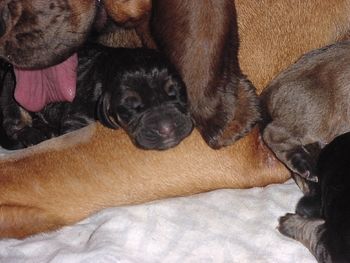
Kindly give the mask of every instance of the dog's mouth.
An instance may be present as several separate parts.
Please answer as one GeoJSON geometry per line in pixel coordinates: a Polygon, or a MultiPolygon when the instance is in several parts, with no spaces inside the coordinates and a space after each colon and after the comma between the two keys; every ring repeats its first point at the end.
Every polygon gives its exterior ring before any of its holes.
{"type": "Polygon", "coordinates": [[[15,67],[16,82],[15,97],[16,101],[23,107],[29,111],[36,112],[41,110],[48,104],[53,102],[66,101],[70,102],[74,99],[76,91],[77,73],[78,59],[77,54],[74,54],[62,63],[43,69],[37,70],[30,70],[20,69],[15,67]]]}
{"type": "MultiPolygon", "coordinates": [[[[72,102],[75,96],[76,92],[77,77],[78,57],[76,53],[73,53],[76,48],[72,44],[72,47],[66,55],[73,54],[62,62],[46,68],[40,67],[40,69],[27,69],[27,65],[24,63],[25,69],[22,68],[23,65],[17,60],[15,64],[11,55],[7,56],[7,59],[14,64],[14,68],[16,77],[16,87],[14,96],[17,102],[28,111],[37,112],[43,109],[48,103],[65,101],[72,102]]],[[[98,31],[103,28],[107,20],[107,16],[103,6],[99,0],[95,0],[95,16],[91,27],[91,31],[94,30],[98,31]]],[[[59,54],[60,53],[53,52],[53,56],[60,58],[64,57],[59,54]]],[[[1,20],[0,22],[0,38],[2,33],[1,20]]],[[[33,57],[31,60],[40,60],[40,58],[33,57]]],[[[84,34],[87,35],[89,30],[85,30],[84,34]]]]}
{"type": "Polygon", "coordinates": [[[17,82],[15,93],[15,97],[19,104],[30,111],[40,111],[47,103],[62,101],[73,101],[76,92],[77,70],[77,55],[73,54],[84,42],[91,31],[95,20],[97,28],[103,26],[106,17],[99,6],[99,1],[85,2],[78,5],[69,1],[52,1],[52,11],[39,0],[12,1],[8,0],[0,4],[0,56],[14,65],[17,82]]]}

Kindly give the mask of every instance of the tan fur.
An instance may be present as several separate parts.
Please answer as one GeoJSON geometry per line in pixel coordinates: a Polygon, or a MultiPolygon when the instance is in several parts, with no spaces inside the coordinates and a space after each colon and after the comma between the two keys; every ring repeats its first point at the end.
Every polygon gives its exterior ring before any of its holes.
{"type": "Polygon", "coordinates": [[[152,6],[151,0],[136,0],[138,1],[132,0],[104,0],[103,4],[104,4],[108,14],[112,17],[113,20],[120,24],[126,25],[124,24],[134,25],[143,20],[150,14],[152,6]]]}
{"type": "Polygon", "coordinates": [[[0,170],[2,174],[0,178],[0,236],[11,236],[20,237],[39,231],[47,230],[41,227],[31,228],[30,225],[37,221],[48,226],[47,231],[57,222],[59,226],[73,223],[105,207],[143,202],[166,197],[185,195],[206,191],[218,188],[244,188],[282,182],[287,178],[286,174],[281,173],[276,176],[274,168],[278,168],[272,162],[270,167],[265,167],[266,162],[262,163],[257,162],[251,163],[246,162],[249,152],[244,145],[240,144],[217,151],[208,147],[197,132],[173,149],[165,151],[146,151],[135,148],[128,137],[120,130],[117,131],[105,128],[100,125],[93,125],[79,131],[43,143],[37,147],[23,150],[16,154],[8,155],[0,162],[0,170]],[[75,146],[72,142],[83,138],[85,142],[75,146]],[[15,223],[11,220],[7,217],[15,218],[15,223]],[[246,173],[255,169],[255,173],[246,173]],[[14,210],[20,212],[17,217],[14,210]],[[28,213],[28,216],[18,216],[28,213]],[[36,214],[34,219],[30,214],[36,214]]]}
{"type": "Polygon", "coordinates": [[[240,65],[243,71],[254,84],[259,93],[277,73],[292,63],[304,53],[310,50],[321,47],[341,39],[349,33],[350,25],[350,0],[335,0],[331,1],[321,0],[310,0],[306,1],[300,0],[291,1],[285,0],[235,0],[238,19],[240,43],[239,57],[240,65]]]}
{"type": "MultiPolygon", "coordinates": [[[[119,131],[109,130],[98,125],[87,127],[81,131],[48,141],[38,147],[21,151],[21,157],[12,155],[0,163],[0,236],[22,237],[35,233],[55,229],[63,225],[73,223],[105,207],[145,202],[156,199],[189,194],[221,188],[242,188],[283,182],[290,176],[287,171],[262,144],[256,130],[233,145],[217,151],[210,149],[196,131],[176,148],[165,152],[142,151],[132,145],[126,135],[119,131]],[[82,139],[83,143],[71,145],[82,139]]],[[[306,51],[335,41],[345,36],[349,28],[349,1],[337,1],[315,0],[304,1],[274,0],[237,0],[236,4],[240,30],[240,63],[243,70],[255,84],[260,92],[265,84],[277,73],[306,51]]]]}

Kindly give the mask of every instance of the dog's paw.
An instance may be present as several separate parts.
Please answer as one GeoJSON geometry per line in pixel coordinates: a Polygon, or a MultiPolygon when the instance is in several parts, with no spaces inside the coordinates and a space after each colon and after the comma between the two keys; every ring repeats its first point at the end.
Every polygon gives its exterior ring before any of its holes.
{"type": "Polygon", "coordinates": [[[315,182],[310,181],[305,178],[294,172],[292,172],[292,177],[295,182],[299,188],[303,193],[304,195],[308,195],[311,194],[315,187],[314,186],[315,182]]]}
{"type": "Polygon", "coordinates": [[[279,224],[277,228],[280,233],[288,237],[295,239],[297,234],[297,231],[299,231],[300,224],[305,220],[304,218],[297,214],[289,213],[287,213],[287,214],[279,218],[279,224]]]}
{"type": "Polygon", "coordinates": [[[301,176],[301,177],[313,182],[317,182],[318,178],[313,171],[313,163],[310,157],[305,151],[301,150],[296,150],[298,151],[293,151],[288,157],[292,166],[292,170],[301,176]]]}

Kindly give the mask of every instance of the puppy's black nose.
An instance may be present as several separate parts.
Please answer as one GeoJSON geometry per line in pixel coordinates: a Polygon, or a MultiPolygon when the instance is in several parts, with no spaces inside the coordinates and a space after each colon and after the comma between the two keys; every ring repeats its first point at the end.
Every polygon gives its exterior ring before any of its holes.
{"type": "Polygon", "coordinates": [[[175,127],[173,123],[172,122],[164,121],[160,123],[158,129],[158,134],[163,137],[168,137],[172,135],[175,129],[175,127]]]}

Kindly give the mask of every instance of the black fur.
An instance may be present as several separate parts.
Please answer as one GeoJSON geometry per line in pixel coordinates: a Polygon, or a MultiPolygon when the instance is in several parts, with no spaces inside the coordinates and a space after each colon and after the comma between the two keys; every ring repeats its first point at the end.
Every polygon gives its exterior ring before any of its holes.
{"type": "Polygon", "coordinates": [[[1,66],[2,86],[1,99],[0,103],[4,129],[12,142],[6,148],[15,149],[25,147],[36,144],[42,141],[83,127],[97,119],[103,124],[111,128],[121,127],[127,132],[134,143],[141,148],[162,150],[175,146],[192,131],[192,121],[187,110],[187,97],[184,83],[177,72],[164,56],[155,50],[145,49],[109,48],[96,45],[89,45],[78,52],[79,61],[76,97],[72,103],[51,103],[38,113],[28,112],[19,106],[14,99],[15,78],[12,67],[5,63],[1,66]]]}
{"type": "Polygon", "coordinates": [[[300,241],[308,247],[315,256],[319,262],[350,262],[350,133],[346,133],[337,137],[320,152],[315,171],[318,175],[319,183],[312,183],[313,191],[308,195],[303,197],[299,202],[296,210],[297,214],[288,214],[280,219],[280,223],[279,230],[284,234],[300,241]],[[319,224],[312,223],[320,219],[325,223],[319,224]]]}

